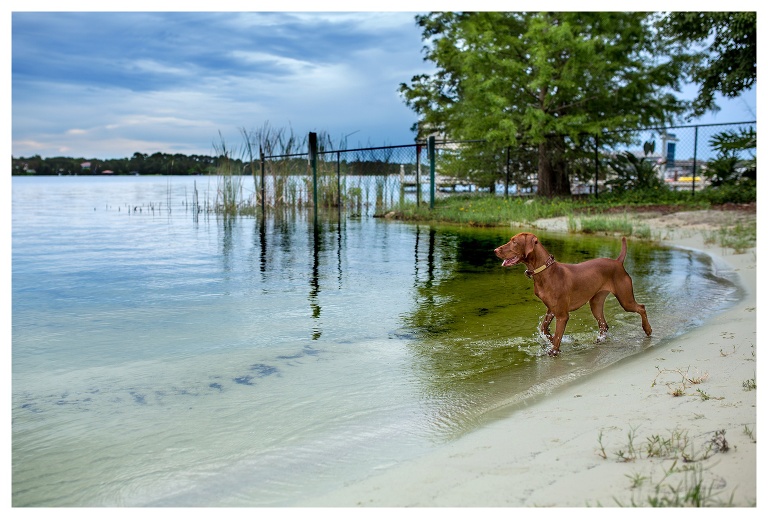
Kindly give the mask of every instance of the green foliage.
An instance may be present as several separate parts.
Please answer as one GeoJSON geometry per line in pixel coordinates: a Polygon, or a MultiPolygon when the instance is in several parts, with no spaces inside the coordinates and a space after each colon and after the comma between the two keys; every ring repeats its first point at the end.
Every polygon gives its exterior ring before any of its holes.
{"type": "MultiPolygon", "coordinates": [[[[677,99],[672,93],[680,88],[679,79],[689,56],[681,52],[669,53],[652,28],[654,15],[648,13],[592,12],[535,13],[515,12],[481,12],[463,13],[440,12],[416,17],[422,29],[427,61],[435,63],[437,70],[433,75],[419,75],[399,88],[404,100],[420,116],[416,129],[420,138],[438,131],[457,139],[483,139],[499,148],[510,146],[538,154],[539,180],[538,193],[545,196],[569,194],[568,170],[593,152],[594,142],[590,136],[606,130],[663,124],[691,108],[689,103],[677,99]]],[[[611,133],[600,142],[606,146],[630,140],[626,133],[611,133]]]]}
{"type": "Polygon", "coordinates": [[[637,189],[646,190],[658,189],[664,185],[656,170],[653,163],[645,158],[639,158],[629,151],[618,154],[615,158],[609,160],[608,166],[615,176],[606,181],[606,185],[610,187],[614,190],[624,191],[637,189]]]}
{"type": "Polygon", "coordinates": [[[671,49],[678,49],[690,52],[691,46],[698,45],[701,50],[695,54],[696,59],[691,65],[688,71],[693,82],[699,85],[699,92],[694,105],[695,110],[694,115],[700,115],[716,107],[714,100],[715,93],[720,93],[726,97],[733,98],[754,85],[756,81],[756,12],[671,12],[658,21],[662,36],[666,38],[671,49]]]}
{"type": "Polygon", "coordinates": [[[710,180],[713,187],[738,183],[743,178],[756,179],[756,157],[755,153],[757,141],[755,129],[751,128],[741,128],[737,131],[729,130],[719,132],[710,139],[709,145],[718,152],[716,159],[710,161],[704,173],[710,180]],[[748,159],[741,159],[746,152],[750,155],[748,159]]]}
{"type": "Polygon", "coordinates": [[[710,186],[697,193],[698,198],[713,205],[720,205],[728,203],[741,204],[756,202],[757,196],[757,187],[755,182],[751,180],[746,180],[741,182],[726,184],[719,186],[710,186]]]}
{"type": "Polygon", "coordinates": [[[601,207],[612,207],[662,205],[683,205],[693,208],[705,208],[711,205],[709,201],[700,199],[698,195],[694,198],[691,197],[690,191],[675,191],[670,189],[665,185],[661,185],[653,188],[628,190],[623,191],[619,190],[600,193],[599,198],[590,201],[590,206],[601,207]]]}
{"type": "Polygon", "coordinates": [[[738,170],[739,158],[735,156],[731,156],[721,155],[708,163],[706,169],[703,173],[710,181],[712,186],[717,187],[727,184],[732,184],[736,182],[741,175],[740,171],[738,170]]]}

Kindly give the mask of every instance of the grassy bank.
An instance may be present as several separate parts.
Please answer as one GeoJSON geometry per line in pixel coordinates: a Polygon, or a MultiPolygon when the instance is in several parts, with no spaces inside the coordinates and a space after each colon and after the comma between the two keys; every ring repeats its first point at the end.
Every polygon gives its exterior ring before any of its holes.
{"type": "Polygon", "coordinates": [[[670,193],[663,197],[655,197],[651,194],[640,198],[636,195],[620,197],[614,196],[602,196],[596,200],[592,197],[551,199],[534,197],[503,197],[485,194],[454,195],[436,200],[434,208],[430,209],[426,202],[417,207],[414,203],[401,205],[395,212],[394,216],[402,220],[456,223],[473,226],[506,226],[512,222],[521,223],[531,223],[542,218],[585,216],[607,214],[616,214],[662,208],[665,212],[686,210],[707,209],[711,207],[711,203],[703,197],[693,198],[687,193],[670,193]]]}
{"type": "MultiPolygon", "coordinates": [[[[592,197],[584,198],[552,199],[528,197],[503,197],[485,194],[472,194],[448,196],[437,200],[432,210],[426,202],[417,207],[415,204],[403,204],[389,216],[402,220],[457,224],[471,226],[485,227],[518,225],[525,226],[543,219],[562,217],[567,218],[568,232],[619,234],[644,239],[653,239],[650,227],[637,217],[638,213],[654,213],[668,214],[686,211],[704,210],[721,207],[719,199],[713,200],[705,192],[694,197],[687,193],[665,191],[653,193],[632,192],[621,195],[605,195],[596,200],[592,197]]],[[[709,233],[708,242],[741,251],[754,246],[756,239],[756,220],[745,224],[736,218],[730,218],[725,214],[716,230],[709,233]]]]}

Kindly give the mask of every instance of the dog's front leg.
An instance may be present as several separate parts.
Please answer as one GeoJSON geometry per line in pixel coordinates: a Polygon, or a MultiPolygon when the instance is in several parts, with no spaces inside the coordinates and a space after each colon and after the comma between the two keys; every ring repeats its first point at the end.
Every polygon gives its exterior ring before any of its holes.
{"type": "Polygon", "coordinates": [[[552,344],[553,338],[549,330],[549,326],[551,322],[554,318],[554,313],[548,309],[546,314],[540,326],[540,331],[552,344]]]}
{"type": "Polygon", "coordinates": [[[552,341],[553,347],[548,351],[548,355],[552,356],[556,356],[559,354],[560,346],[569,317],[569,313],[565,312],[565,313],[556,316],[556,326],[555,335],[552,341]]]}

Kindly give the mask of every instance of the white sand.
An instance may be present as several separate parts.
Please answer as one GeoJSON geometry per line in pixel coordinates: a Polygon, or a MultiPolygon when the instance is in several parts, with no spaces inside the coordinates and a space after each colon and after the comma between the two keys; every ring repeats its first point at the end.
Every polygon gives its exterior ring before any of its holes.
{"type": "MultiPolygon", "coordinates": [[[[369,478],[306,502],[302,506],[431,507],[485,506],[502,507],[560,507],[648,505],[648,497],[682,496],[701,482],[706,505],[733,503],[737,506],[756,506],[757,468],[756,438],[757,434],[756,390],[745,390],[744,383],[756,378],[756,249],[740,254],[706,243],[703,231],[710,229],[713,221],[736,217],[709,211],[664,216],[642,215],[665,243],[708,252],[719,268],[735,270],[747,294],[740,303],[678,339],[628,359],[558,391],[433,451],[424,457],[399,464],[369,478]],[[710,447],[708,459],[686,464],[680,451],[663,457],[647,457],[648,438],[657,436],[662,440],[687,437],[686,456],[704,457],[710,447]],[[672,396],[672,390],[683,382],[683,376],[706,379],[698,384],[685,382],[682,396],[672,396]],[[721,429],[730,449],[716,452],[713,441],[721,429]],[[630,457],[633,446],[637,453],[633,461],[620,461],[619,450],[630,457]],[[673,494],[666,491],[669,484],[680,490],[673,494]]],[[[561,220],[540,223],[554,229],[563,224],[561,220]]]]}

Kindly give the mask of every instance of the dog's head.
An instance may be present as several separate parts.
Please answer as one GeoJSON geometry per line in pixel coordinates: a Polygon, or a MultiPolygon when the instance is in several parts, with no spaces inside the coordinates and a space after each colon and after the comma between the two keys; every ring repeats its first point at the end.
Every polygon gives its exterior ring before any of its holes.
{"type": "Polygon", "coordinates": [[[510,267],[522,262],[525,262],[527,258],[533,251],[536,244],[538,244],[538,239],[534,234],[523,232],[512,237],[510,241],[494,250],[496,255],[503,260],[502,267],[510,267]]]}

